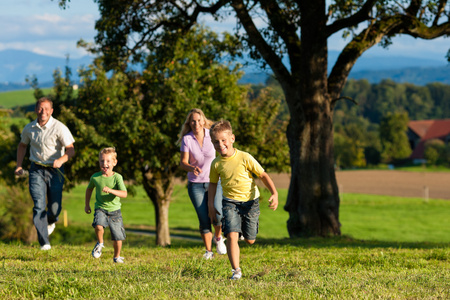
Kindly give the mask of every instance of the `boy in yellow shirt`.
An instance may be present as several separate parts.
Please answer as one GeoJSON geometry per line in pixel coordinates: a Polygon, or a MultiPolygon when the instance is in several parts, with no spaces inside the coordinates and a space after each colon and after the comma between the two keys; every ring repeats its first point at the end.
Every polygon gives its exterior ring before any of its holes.
{"type": "Polygon", "coordinates": [[[278,193],[272,180],[257,161],[248,153],[235,149],[233,145],[235,138],[232,132],[231,124],[228,121],[222,120],[213,124],[210,130],[211,138],[215,149],[220,155],[215,158],[211,164],[210,177],[210,181],[208,193],[209,209],[209,215],[212,221],[215,220],[217,212],[213,205],[217,185],[220,177],[223,191],[223,217],[222,221],[223,231],[227,239],[227,249],[228,257],[232,267],[232,275],[231,279],[236,280],[241,278],[242,272],[239,265],[240,255],[240,251],[238,243],[240,232],[248,244],[253,244],[256,239],[260,212],[259,207],[259,198],[260,194],[252,175],[252,173],[259,177],[272,194],[269,199],[269,206],[272,210],[276,210],[278,203],[278,193]]]}

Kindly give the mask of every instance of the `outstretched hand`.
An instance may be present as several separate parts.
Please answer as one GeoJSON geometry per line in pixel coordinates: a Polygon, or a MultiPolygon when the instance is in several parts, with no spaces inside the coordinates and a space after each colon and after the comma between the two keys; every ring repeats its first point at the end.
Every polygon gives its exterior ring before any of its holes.
{"type": "Polygon", "coordinates": [[[271,195],[271,196],[268,201],[269,203],[269,208],[273,210],[274,212],[277,209],[278,205],[278,196],[276,195],[271,195]]]}

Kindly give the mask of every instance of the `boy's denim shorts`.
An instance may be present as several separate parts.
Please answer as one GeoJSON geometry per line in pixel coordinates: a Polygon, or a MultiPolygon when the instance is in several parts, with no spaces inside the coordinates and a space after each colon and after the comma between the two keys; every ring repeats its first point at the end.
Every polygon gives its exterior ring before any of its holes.
{"type": "Polygon", "coordinates": [[[259,198],[246,202],[223,199],[223,217],[222,221],[223,231],[225,236],[232,232],[239,232],[248,240],[255,240],[258,232],[259,224],[259,217],[260,213],[259,204],[259,198]]]}
{"type": "Polygon", "coordinates": [[[98,225],[105,227],[110,227],[111,234],[112,240],[125,240],[126,236],[124,227],[123,222],[121,211],[120,209],[115,211],[109,212],[100,208],[95,209],[94,220],[92,224],[94,228],[98,225]]]}

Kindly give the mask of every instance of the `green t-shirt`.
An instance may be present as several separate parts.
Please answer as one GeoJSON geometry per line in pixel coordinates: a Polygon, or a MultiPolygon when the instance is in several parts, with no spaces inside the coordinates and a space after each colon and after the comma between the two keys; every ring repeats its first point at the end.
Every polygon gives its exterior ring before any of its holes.
{"type": "Polygon", "coordinates": [[[123,181],[123,177],[118,173],[115,172],[112,176],[108,177],[102,175],[102,172],[97,172],[91,176],[90,181],[87,188],[91,189],[96,188],[96,196],[95,209],[101,208],[109,212],[119,210],[121,206],[120,198],[115,196],[115,195],[102,192],[103,188],[106,186],[112,189],[125,191],[127,190],[123,181]]]}

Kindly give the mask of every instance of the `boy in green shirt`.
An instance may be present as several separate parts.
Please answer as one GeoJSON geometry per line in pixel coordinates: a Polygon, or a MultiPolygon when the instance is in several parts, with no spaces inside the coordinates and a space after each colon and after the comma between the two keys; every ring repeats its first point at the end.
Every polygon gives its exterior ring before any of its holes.
{"type": "Polygon", "coordinates": [[[101,149],[99,156],[99,163],[101,171],[96,173],[91,176],[90,181],[87,187],[85,197],[85,213],[91,214],[90,201],[94,188],[96,188],[94,221],[92,225],[95,229],[97,239],[97,243],[92,251],[93,258],[98,258],[102,255],[104,227],[110,227],[114,250],[114,256],[113,261],[116,263],[123,263],[124,258],[119,255],[122,247],[122,242],[126,237],[120,208],[121,208],[120,198],[127,198],[127,190],[124,184],[122,176],[118,173],[112,171],[117,162],[117,154],[114,147],[101,149]]]}

